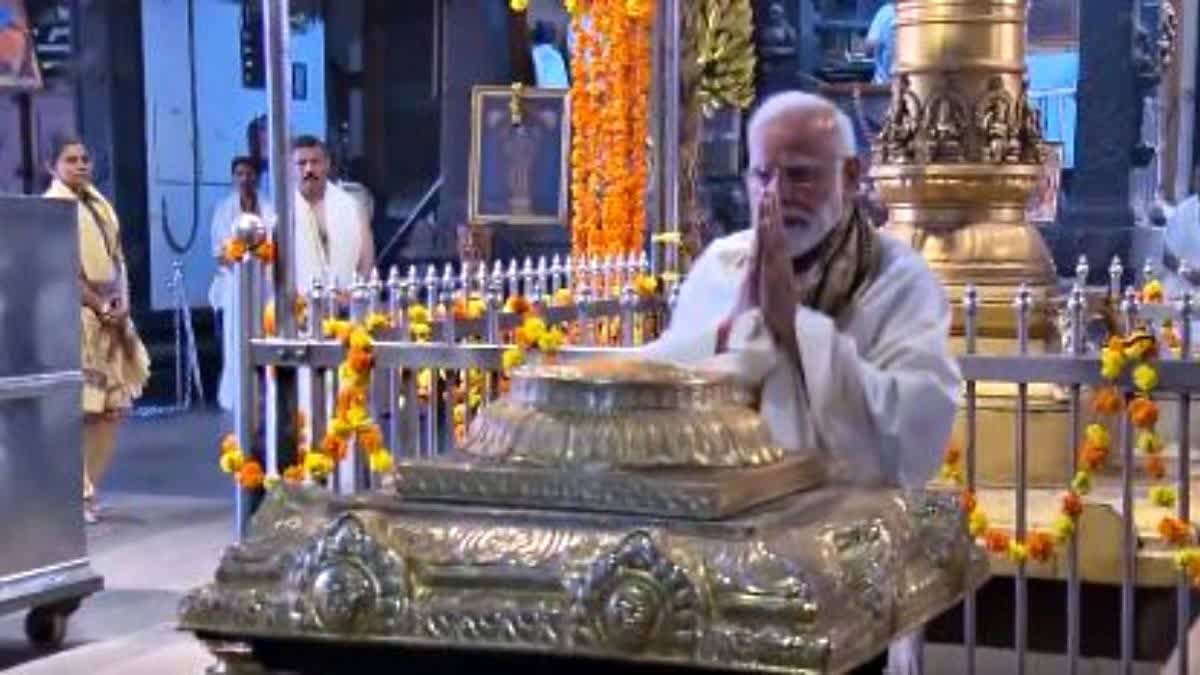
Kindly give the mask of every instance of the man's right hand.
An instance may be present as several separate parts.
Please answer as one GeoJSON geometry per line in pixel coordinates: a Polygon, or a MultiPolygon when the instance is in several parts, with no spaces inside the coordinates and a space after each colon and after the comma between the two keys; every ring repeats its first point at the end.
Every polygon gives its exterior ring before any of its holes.
{"type": "Polygon", "coordinates": [[[762,237],[758,236],[757,230],[764,219],[771,217],[769,212],[773,204],[768,193],[764,191],[758,195],[753,207],[751,226],[756,230],[749,261],[746,267],[739,287],[738,296],[734,306],[719,326],[716,349],[718,353],[726,351],[728,336],[732,325],[736,319],[746,312],[760,306],[760,290],[762,286],[761,272],[763,255],[760,244],[762,237]]]}

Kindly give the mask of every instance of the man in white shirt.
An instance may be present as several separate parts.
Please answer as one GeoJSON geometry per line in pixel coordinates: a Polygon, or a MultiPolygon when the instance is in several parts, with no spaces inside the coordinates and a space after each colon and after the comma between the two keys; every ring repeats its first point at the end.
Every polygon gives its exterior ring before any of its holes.
{"type": "Polygon", "coordinates": [[[363,205],[344,189],[329,181],[330,159],[326,146],[317,138],[308,135],[296,138],[293,149],[293,160],[297,176],[298,191],[294,223],[295,263],[297,292],[305,293],[310,288],[314,279],[319,279],[324,283],[328,274],[342,288],[347,288],[356,272],[366,277],[374,267],[375,252],[372,232],[363,205]]]}
{"type": "MultiPolygon", "coordinates": [[[[754,208],[752,229],[714,241],[695,263],[683,285],[667,332],[645,350],[650,358],[725,370],[761,391],[760,411],[776,442],[789,451],[824,455],[833,479],[863,485],[921,487],[935,474],[953,422],[961,380],[949,347],[950,309],[940,283],[910,246],[876,230],[854,205],[859,167],[851,121],[828,100],[808,93],[787,92],[770,97],[753,115],[748,126],[749,165],[746,185],[754,208]]],[[[893,672],[910,672],[903,649],[893,652],[893,672]]]]}
{"type": "Polygon", "coordinates": [[[569,81],[565,61],[555,44],[555,32],[553,27],[549,22],[538,20],[532,30],[532,57],[535,73],[536,85],[541,88],[569,88],[569,81]]]}
{"type": "Polygon", "coordinates": [[[896,3],[889,0],[879,8],[873,18],[868,30],[865,43],[869,54],[873,57],[875,62],[874,83],[883,84],[891,81],[895,45],[896,3]]]}
{"type": "MultiPolygon", "coordinates": [[[[270,228],[274,222],[274,211],[267,200],[262,199],[258,191],[260,171],[257,161],[250,157],[240,156],[234,158],[230,164],[234,190],[216,206],[210,226],[211,243],[214,255],[220,262],[223,256],[223,244],[231,237],[235,225],[242,214],[255,214],[270,228]]],[[[218,403],[223,410],[235,409],[238,392],[236,374],[240,367],[238,346],[239,332],[237,323],[240,304],[235,271],[221,262],[215,274],[209,293],[210,304],[221,316],[223,366],[218,391],[218,403]]]]}
{"type": "MultiPolygon", "coordinates": [[[[326,146],[317,137],[299,136],[293,143],[293,159],[298,193],[295,198],[294,235],[295,280],[297,293],[306,294],[315,280],[335,283],[343,303],[349,299],[347,292],[356,273],[367,279],[375,266],[375,250],[372,233],[364,205],[343,188],[329,181],[330,159],[326,146]]],[[[299,369],[298,385],[299,407],[305,418],[307,436],[312,439],[312,417],[309,403],[311,396],[311,370],[299,369]]],[[[327,406],[332,404],[332,378],[327,381],[327,406]]],[[[273,416],[274,395],[268,397],[268,415],[273,416]]],[[[275,434],[273,424],[267,433],[275,434]]]]}

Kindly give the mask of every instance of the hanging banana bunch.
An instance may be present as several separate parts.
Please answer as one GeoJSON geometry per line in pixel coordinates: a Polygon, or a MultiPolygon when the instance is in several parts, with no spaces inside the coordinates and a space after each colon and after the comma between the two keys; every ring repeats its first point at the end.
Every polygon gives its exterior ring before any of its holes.
{"type": "Polygon", "coordinates": [[[756,58],[751,0],[704,0],[697,27],[697,63],[700,73],[698,98],[706,117],[723,107],[746,109],[752,104],[755,94],[754,86],[756,58]]]}

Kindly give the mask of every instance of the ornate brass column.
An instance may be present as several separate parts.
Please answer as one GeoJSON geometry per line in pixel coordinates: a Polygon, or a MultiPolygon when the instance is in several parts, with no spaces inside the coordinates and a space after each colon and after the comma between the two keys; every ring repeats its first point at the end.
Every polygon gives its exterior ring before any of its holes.
{"type": "MultiPolygon", "coordinates": [[[[955,306],[954,335],[962,336],[961,297],[968,284],[978,287],[980,302],[978,321],[980,351],[1015,351],[1016,323],[1012,301],[1020,284],[1028,283],[1037,307],[1029,325],[1038,350],[1054,345],[1053,300],[1057,293],[1057,278],[1046,244],[1026,219],[1026,202],[1036,185],[1044,153],[1038,115],[1028,101],[1025,59],[1027,0],[897,0],[897,54],[890,111],[874,147],[872,176],[890,212],[889,232],[911,243],[942,279],[955,306]]],[[[981,484],[1006,484],[1012,481],[1014,389],[979,385],[978,473],[981,484]]],[[[1066,407],[1050,388],[1030,388],[1030,479],[1035,482],[1062,481],[1066,474],[1066,407]]]]}

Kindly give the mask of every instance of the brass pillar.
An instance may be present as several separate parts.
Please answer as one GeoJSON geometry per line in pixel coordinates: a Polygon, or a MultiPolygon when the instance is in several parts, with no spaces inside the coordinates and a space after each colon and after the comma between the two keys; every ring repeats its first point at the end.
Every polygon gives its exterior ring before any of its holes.
{"type": "MultiPolygon", "coordinates": [[[[1025,58],[1027,0],[898,0],[896,59],[889,114],[873,148],[872,177],[891,214],[887,231],[912,244],[944,282],[955,308],[954,335],[962,337],[961,301],[965,287],[973,283],[979,292],[978,330],[980,352],[1015,352],[1016,318],[1012,304],[1019,285],[1028,284],[1037,307],[1030,320],[1033,351],[1057,348],[1054,313],[1057,279],[1050,255],[1039,233],[1027,221],[1026,204],[1038,180],[1044,154],[1039,119],[1028,100],[1025,58]]],[[[1012,484],[1015,387],[979,384],[977,461],[979,484],[1012,484]]],[[[1051,387],[1030,387],[1030,439],[1029,474],[1032,484],[1063,483],[1067,474],[1067,407],[1051,387]]]]}

